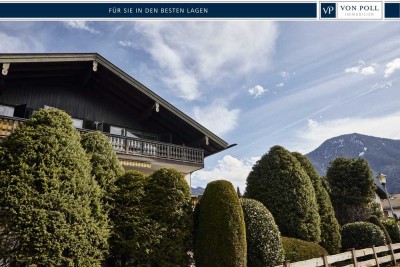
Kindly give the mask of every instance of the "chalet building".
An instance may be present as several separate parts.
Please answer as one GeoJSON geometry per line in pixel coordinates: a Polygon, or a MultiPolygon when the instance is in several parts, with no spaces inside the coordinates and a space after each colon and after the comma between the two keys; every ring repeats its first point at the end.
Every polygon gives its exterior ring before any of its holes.
{"type": "Polygon", "coordinates": [[[191,173],[204,167],[204,158],[228,148],[228,144],[223,140],[201,125],[117,67],[98,54],[0,54],[0,66],[2,70],[0,77],[0,137],[4,137],[13,132],[18,125],[31,117],[34,112],[42,108],[53,107],[66,111],[73,119],[74,126],[81,132],[94,131],[100,131],[108,136],[121,162],[125,169],[134,169],[146,173],[151,173],[163,167],[174,168],[185,174],[189,182],[191,173]]]}

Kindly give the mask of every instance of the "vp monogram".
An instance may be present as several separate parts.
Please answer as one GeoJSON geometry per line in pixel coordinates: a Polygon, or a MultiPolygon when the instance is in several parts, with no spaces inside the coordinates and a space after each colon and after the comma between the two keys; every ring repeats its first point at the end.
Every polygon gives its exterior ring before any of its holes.
{"type": "Polygon", "coordinates": [[[334,13],[335,8],[333,6],[330,6],[326,7],[322,8],[322,9],[324,13],[325,14],[329,14],[330,16],[333,11],[334,13]]]}

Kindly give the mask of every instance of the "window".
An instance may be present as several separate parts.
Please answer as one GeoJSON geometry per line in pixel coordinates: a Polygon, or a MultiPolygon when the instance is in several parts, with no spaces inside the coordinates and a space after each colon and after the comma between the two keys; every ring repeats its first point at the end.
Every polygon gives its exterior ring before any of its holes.
{"type": "Polygon", "coordinates": [[[82,129],[83,127],[83,120],[74,118],[72,118],[73,124],[74,127],[77,128],[82,129]]]}
{"type": "Polygon", "coordinates": [[[14,114],[14,107],[4,105],[0,105],[0,115],[5,116],[12,117],[14,114]]]}
{"type": "Polygon", "coordinates": [[[116,135],[120,135],[125,136],[125,129],[120,127],[110,126],[110,133],[116,135]]]}

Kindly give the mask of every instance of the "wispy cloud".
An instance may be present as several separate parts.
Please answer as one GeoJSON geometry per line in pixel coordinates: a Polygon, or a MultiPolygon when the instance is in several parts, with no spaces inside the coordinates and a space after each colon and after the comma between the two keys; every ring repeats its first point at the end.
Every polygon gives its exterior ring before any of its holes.
{"type": "Polygon", "coordinates": [[[239,109],[229,109],[228,104],[226,100],[218,99],[220,100],[216,100],[209,105],[202,107],[195,107],[193,110],[194,118],[203,125],[208,128],[212,131],[217,134],[222,135],[234,129],[237,125],[237,121],[239,117],[240,111],[239,109]]]}
{"type": "Polygon", "coordinates": [[[137,46],[134,42],[124,40],[120,40],[119,42],[118,40],[118,44],[124,47],[127,47],[138,48],[138,44],[137,46]]]}
{"type": "Polygon", "coordinates": [[[307,120],[307,126],[305,129],[297,131],[297,135],[301,141],[299,141],[296,149],[304,153],[309,152],[317,147],[328,139],[340,135],[353,133],[357,133],[387,138],[398,139],[400,138],[400,133],[399,128],[393,126],[396,125],[400,125],[400,112],[378,117],[349,117],[318,122],[311,119],[307,120]]]}
{"type": "Polygon", "coordinates": [[[384,72],[386,74],[384,75],[386,78],[391,76],[397,69],[400,69],[400,58],[397,58],[393,60],[386,64],[386,68],[384,72]]]}
{"type": "Polygon", "coordinates": [[[70,21],[65,21],[64,24],[67,28],[82,30],[87,31],[93,34],[97,34],[100,33],[100,32],[92,27],[90,27],[86,21],[81,21],[74,20],[70,21]]]}
{"type": "Polygon", "coordinates": [[[206,83],[212,84],[221,81],[230,75],[264,71],[270,62],[270,56],[274,49],[277,36],[277,28],[276,23],[240,22],[149,22],[135,22],[135,29],[143,38],[142,46],[158,64],[163,72],[162,79],[176,95],[187,100],[194,100],[200,97],[202,93],[200,85],[206,83]]]}
{"type": "Polygon", "coordinates": [[[376,64],[372,64],[369,66],[365,66],[366,63],[362,60],[361,61],[360,59],[359,64],[360,65],[351,67],[344,69],[345,73],[358,73],[366,76],[375,74],[376,72],[375,67],[377,66],[376,64]]]}
{"type": "Polygon", "coordinates": [[[255,98],[257,98],[261,96],[270,90],[267,90],[269,89],[264,88],[260,85],[257,85],[248,89],[248,93],[255,98]]]}
{"type": "Polygon", "coordinates": [[[223,179],[232,182],[235,187],[238,186],[240,187],[242,194],[245,190],[246,180],[248,175],[252,169],[252,167],[256,161],[260,159],[259,157],[254,157],[243,159],[236,158],[230,155],[227,155],[217,162],[216,166],[210,170],[201,170],[194,173],[192,177],[192,182],[194,186],[204,186],[204,184],[215,180],[223,179]]]}

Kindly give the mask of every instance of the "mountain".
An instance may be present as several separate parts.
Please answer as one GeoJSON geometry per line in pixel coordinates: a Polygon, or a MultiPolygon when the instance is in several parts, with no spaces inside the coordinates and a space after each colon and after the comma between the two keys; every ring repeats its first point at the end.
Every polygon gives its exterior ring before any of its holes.
{"type": "Polygon", "coordinates": [[[374,177],[380,172],[387,175],[387,188],[390,193],[400,193],[400,140],[394,140],[363,135],[355,133],[353,134],[342,135],[327,140],[315,150],[306,155],[320,174],[321,175],[325,175],[330,162],[338,157],[353,158],[363,157],[368,161],[374,173],[374,177]]]}
{"type": "Polygon", "coordinates": [[[205,189],[201,187],[197,187],[195,188],[191,187],[191,193],[195,195],[203,195],[205,189]]]}

